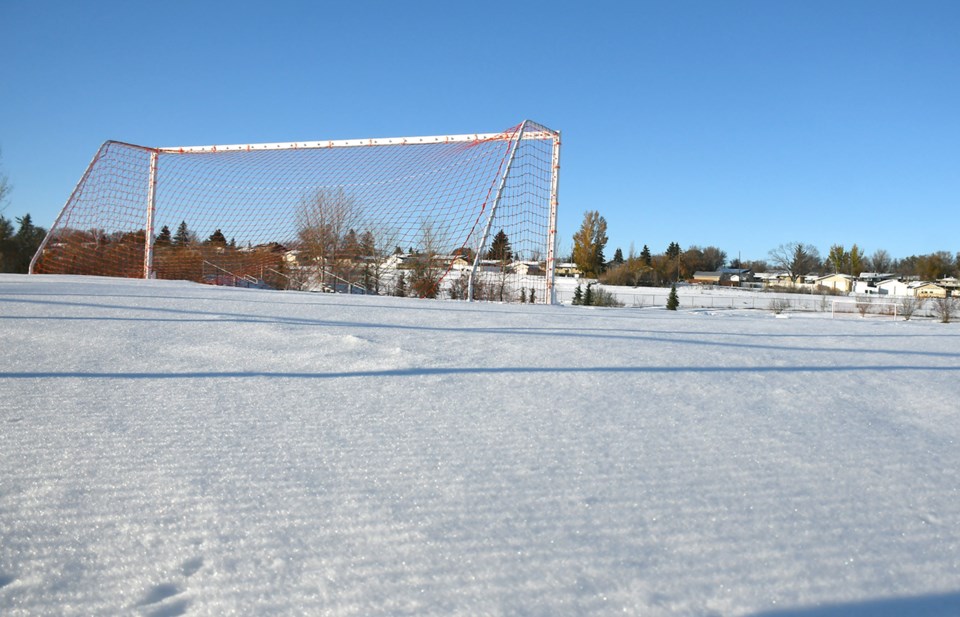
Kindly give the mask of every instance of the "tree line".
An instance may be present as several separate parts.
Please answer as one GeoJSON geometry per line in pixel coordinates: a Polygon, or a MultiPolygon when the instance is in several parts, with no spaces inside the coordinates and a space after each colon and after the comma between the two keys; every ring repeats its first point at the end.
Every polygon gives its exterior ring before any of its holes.
{"type": "Polygon", "coordinates": [[[753,272],[784,271],[794,283],[805,275],[842,273],[857,276],[864,272],[888,273],[925,280],[935,280],[948,277],[960,277],[960,252],[954,254],[944,251],[895,259],[885,249],[878,249],[869,255],[855,243],[848,249],[842,244],[833,244],[825,258],[813,245],[801,242],[788,242],[770,250],[767,260],[751,260],[729,259],[725,251],[715,246],[691,246],[684,250],[678,242],[670,242],[663,252],[653,253],[647,244],[638,253],[632,244],[626,257],[618,247],[608,262],[604,257],[607,241],[607,221],[596,210],[585,212],[582,224],[573,237],[573,249],[567,260],[575,264],[584,277],[597,279],[603,284],[623,286],[664,286],[692,278],[696,271],[714,272],[723,268],[746,269],[753,272]]]}
{"type": "Polygon", "coordinates": [[[4,206],[12,188],[6,175],[0,172],[0,272],[9,273],[28,273],[30,261],[42,242],[47,232],[44,228],[35,226],[29,213],[15,219],[15,223],[3,216],[4,206]]]}
{"type": "Polygon", "coordinates": [[[16,225],[0,214],[0,272],[11,273],[27,273],[32,258],[42,242],[46,234],[46,230],[33,224],[30,214],[25,214],[24,216],[16,218],[16,225]]]}

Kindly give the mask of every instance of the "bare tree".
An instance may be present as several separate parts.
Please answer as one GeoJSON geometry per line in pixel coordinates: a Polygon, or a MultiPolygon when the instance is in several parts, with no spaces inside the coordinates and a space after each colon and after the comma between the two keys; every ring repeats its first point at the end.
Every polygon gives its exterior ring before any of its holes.
{"type": "Polygon", "coordinates": [[[797,242],[782,244],[768,253],[774,266],[787,272],[792,282],[796,283],[798,278],[815,270],[819,267],[820,257],[818,250],[814,246],[797,242]]]}
{"type": "Polygon", "coordinates": [[[885,273],[890,271],[893,267],[893,263],[892,259],[887,251],[883,249],[876,249],[870,257],[870,266],[873,271],[879,273],[885,273]]]}
{"type": "Polygon", "coordinates": [[[421,243],[420,250],[412,257],[413,269],[410,285],[414,293],[421,298],[436,298],[439,291],[440,280],[444,272],[437,260],[439,243],[438,236],[434,230],[432,223],[428,220],[424,220],[421,226],[421,243]]]}
{"type": "Polygon", "coordinates": [[[960,310],[960,298],[949,296],[937,297],[932,299],[932,306],[933,314],[943,323],[950,323],[960,310]]]}
{"type": "MultiPolygon", "coordinates": [[[[4,211],[5,207],[4,203],[12,188],[6,175],[0,170],[0,214],[4,211]]],[[[2,152],[0,152],[0,160],[2,160],[2,152]]]]}
{"type": "Polygon", "coordinates": [[[899,307],[900,313],[904,318],[904,320],[910,320],[915,312],[919,309],[921,303],[920,299],[915,296],[903,296],[899,302],[899,307]]]}
{"type": "Polygon", "coordinates": [[[306,261],[308,268],[314,269],[321,287],[327,284],[328,279],[336,277],[337,266],[348,232],[355,224],[357,209],[354,199],[341,188],[333,189],[321,188],[302,202],[296,214],[299,245],[302,258],[306,261]]]}

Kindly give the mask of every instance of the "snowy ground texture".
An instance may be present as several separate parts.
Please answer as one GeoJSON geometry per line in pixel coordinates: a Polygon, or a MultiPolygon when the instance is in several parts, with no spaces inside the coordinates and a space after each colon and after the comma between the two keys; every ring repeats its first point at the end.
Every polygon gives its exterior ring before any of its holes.
{"type": "Polygon", "coordinates": [[[700,311],[499,305],[217,288],[188,283],[0,274],[0,612],[4,615],[587,615],[815,617],[960,614],[960,325],[798,314],[782,320],[765,311],[700,311]]]}

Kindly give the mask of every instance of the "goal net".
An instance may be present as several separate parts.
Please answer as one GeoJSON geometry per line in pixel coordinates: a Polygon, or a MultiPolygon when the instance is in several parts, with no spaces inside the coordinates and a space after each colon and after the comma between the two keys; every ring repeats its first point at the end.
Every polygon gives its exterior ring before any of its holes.
{"type": "Polygon", "coordinates": [[[501,133],[250,145],[154,148],[108,141],[97,152],[32,261],[31,272],[193,280],[204,283],[268,288],[544,303],[552,301],[560,139],[559,133],[528,120],[501,133]]]}

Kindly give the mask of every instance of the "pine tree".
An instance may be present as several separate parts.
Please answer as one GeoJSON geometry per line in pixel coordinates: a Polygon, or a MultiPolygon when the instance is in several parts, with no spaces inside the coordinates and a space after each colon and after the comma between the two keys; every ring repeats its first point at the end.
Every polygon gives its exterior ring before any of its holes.
{"type": "Polygon", "coordinates": [[[531,304],[535,303],[535,289],[532,287],[530,287],[529,301],[531,304]]]}
{"type": "Polygon", "coordinates": [[[648,266],[652,266],[652,256],[649,247],[646,245],[644,245],[642,250],[640,256],[644,264],[648,266]]]}
{"type": "Polygon", "coordinates": [[[617,248],[614,255],[613,260],[614,265],[621,265],[624,263],[624,259],[622,251],[620,248],[617,248]]]}
{"type": "Polygon", "coordinates": [[[573,297],[572,304],[575,305],[581,305],[583,302],[583,292],[580,284],[578,284],[575,290],[573,297]]]}
{"type": "Polygon", "coordinates": [[[365,231],[360,238],[360,243],[362,254],[365,256],[374,256],[376,253],[376,242],[375,237],[371,231],[365,231]]]}
{"type": "Polygon", "coordinates": [[[182,221],[178,228],[173,240],[173,245],[180,247],[184,247],[191,243],[191,234],[185,221],[182,221]]]}
{"type": "Polygon", "coordinates": [[[168,226],[163,226],[155,241],[155,246],[169,246],[172,241],[172,235],[170,230],[168,226]]]}
{"type": "Polygon", "coordinates": [[[400,272],[397,278],[395,288],[394,295],[400,297],[404,297],[407,295],[406,286],[405,276],[403,272],[400,272]]]}
{"type": "Polygon", "coordinates": [[[342,248],[339,252],[342,256],[348,259],[354,259],[361,254],[361,248],[357,233],[354,229],[349,229],[343,239],[342,248]]]}
{"type": "Polygon", "coordinates": [[[33,225],[31,216],[28,213],[23,216],[15,219],[20,226],[13,239],[16,254],[14,258],[14,265],[13,272],[22,273],[27,273],[29,269],[29,265],[33,257],[46,235],[46,229],[33,225]]]}
{"type": "Polygon", "coordinates": [[[14,232],[12,223],[0,214],[0,272],[7,272],[12,269],[15,252],[15,245],[13,240],[14,232]]]}
{"type": "Polygon", "coordinates": [[[676,289],[676,285],[675,284],[671,286],[671,290],[667,300],[666,308],[669,310],[676,311],[679,306],[679,301],[676,289]]]}
{"type": "Polygon", "coordinates": [[[225,247],[227,243],[226,239],[221,230],[218,227],[208,239],[207,243],[211,245],[225,247]]]}
{"type": "Polygon", "coordinates": [[[586,288],[583,298],[583,305],[587,306],[591,306],[593,303],[593,293],[592,289],[593,283],[589,283],[586,288]]]}
{"type": "Polygon", "coordinates": [[[526,293],[526,289],[521,287],[520,294],[520,304],[525,303],[527,302],[526,293]]]}
{"type": "Polygon", "coordinates": [[[493,239],[490,249],[487,252],[485,258],[489,260],[493,260],[506,263],[512,260],[512,249],[508,238],[503,229],[500,229],[493,239]]]}

